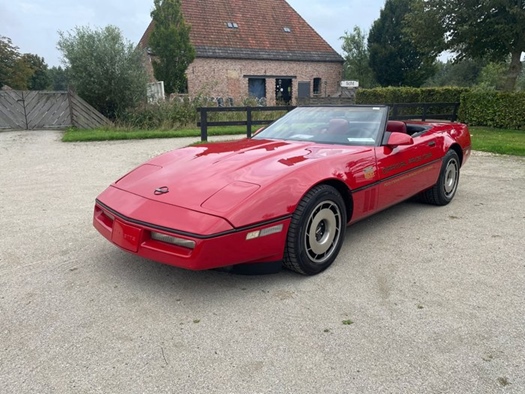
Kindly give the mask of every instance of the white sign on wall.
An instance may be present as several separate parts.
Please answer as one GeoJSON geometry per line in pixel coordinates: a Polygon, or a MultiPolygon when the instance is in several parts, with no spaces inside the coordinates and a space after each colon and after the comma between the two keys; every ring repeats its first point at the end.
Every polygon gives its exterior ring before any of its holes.
{"type": "Polygon", "coordinates": [[[357,81],[341,81],[341,87],[346,88],[358,88],[359,86],[359,82],[357,81]]]}

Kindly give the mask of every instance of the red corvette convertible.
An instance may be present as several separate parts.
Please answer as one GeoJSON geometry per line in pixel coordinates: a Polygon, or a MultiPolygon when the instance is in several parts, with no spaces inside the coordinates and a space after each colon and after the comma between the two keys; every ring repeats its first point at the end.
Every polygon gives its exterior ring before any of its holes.
{"type": "Polygon", "coordinates": [[[340,251],[348,225],[415,195],[425,202],[437,205],[446,205],[452,200],[457,190],[461,167],[470,155],[471,145],[470,135],[466,125],[455,123],[409,121],[388,121],[388,106],[350,106],[345,107],[301,107],[292,111],[251,138],[232,142],[204,144],[175,150],[155,158],[138,167],[108,187],[96,200],[93,223],[97,230],[112,243],[127,251],[152,260],[192,270],[200,270],[239,265],[281,264],[302,274],[311,275],[321,272],[332,264],[340,251]]]}

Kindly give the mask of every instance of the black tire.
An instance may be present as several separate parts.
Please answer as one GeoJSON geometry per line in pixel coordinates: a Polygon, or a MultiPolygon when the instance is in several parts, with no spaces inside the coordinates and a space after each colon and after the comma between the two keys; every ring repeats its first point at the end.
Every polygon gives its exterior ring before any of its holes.
{"type": "Polygon", "coordinates": [[[449,150],[444,158],[438,181],[434,186],[420,194],[420,198],[423,202],[439,206],[447,205],[454,197],[458,187],[460,172],[460,161],[457,153],[453,150],[449,150]]]}
{"type": "Polygon", "coordinates": [[[310,190],[299,203],[292,217],[285,248],[283,265],[289,269],[305,275],[315,275],[329,267],[337,257],[344,240],[347,219],[345,203],[339,192],[334,188],[328,185],[318,185],[310,190]]]}

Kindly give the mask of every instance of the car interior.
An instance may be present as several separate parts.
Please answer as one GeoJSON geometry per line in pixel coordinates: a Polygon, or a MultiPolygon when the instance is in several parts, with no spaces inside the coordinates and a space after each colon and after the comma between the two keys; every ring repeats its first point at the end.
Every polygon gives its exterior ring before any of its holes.
{"type": "Polygon", "coordinates": [[[430,126],[421,125],[417,124],[412,124],[401,121],[389,120],[386,128],[387,132],[395,132],[404,133],[408,134],[414,138],[423,134],[430,129],[430,126]]]}

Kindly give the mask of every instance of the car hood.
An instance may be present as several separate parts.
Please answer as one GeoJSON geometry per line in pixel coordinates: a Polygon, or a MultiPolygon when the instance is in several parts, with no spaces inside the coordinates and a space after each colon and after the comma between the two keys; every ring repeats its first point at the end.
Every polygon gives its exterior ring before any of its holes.
{"type": "Polygon", "coordinates": [[[329,160],[335,156],[361,152],[371,148],[284,141],[248,139],[244,139],[237,142],[204,144],[175,150],[162,155],[138,167],[113,184],[112,186],[145,198],[194,210],[217,213],[226,212],[262,189],[306,166],[319,164],[319,160],[329,160]]]}

